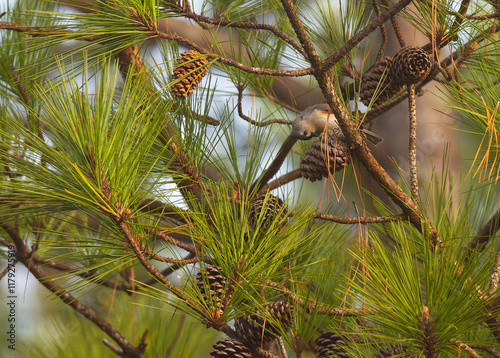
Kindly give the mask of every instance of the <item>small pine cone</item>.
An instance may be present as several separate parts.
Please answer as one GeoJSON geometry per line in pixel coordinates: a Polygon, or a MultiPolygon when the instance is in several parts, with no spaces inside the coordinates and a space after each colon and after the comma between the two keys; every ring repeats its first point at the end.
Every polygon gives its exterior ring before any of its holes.
{"type": "Polygon", "coordinates": [[[395,347],[391,347],[386,349],[381,349],[375,357],[376,358],[387,358],[395,356],[403,357],[406,356],[407,350],[406,348],[395,347]]]}
{"type": "Polygon", "coordinates": [[[249,349],[242,343],[234,339],[224,338],[215,343],[213,346],[214,349],[210,352],[211,358],[251,358],[252,355],[249,349]]]}
{"type": "Polygon", "coordinates": [[[396,83],[391,76],[390,69],[393,61],[392,57],[386,57],[374,64],[374,66],[363,75],[360,92],[360,99],[365,105],[369,105],[374,95],[378,95],[372,106],[379,105],[393,97],[398,92],[401,90],[402,86],[396,83]]]}
{"type": "Polygon", "coordinates": [[[415,84],[425,79],[429,74],[432,68],[432,63],[429,54],[419,47],[405,46],[397,51],[393,59],[391,69],[391,76],[396,82],[402,85],[408,85],[415,84]]]}
{"type": "Polygon", "coordinates": [[[173,79],[177,80],[173,85],[171,89],[172,94],[180,98],[187,98],[197,86],[208,71],[208,60],[199,53],[193,50],[187,51],[181,54],[181,57],[177,58],[178,65],[173,69],[173,79]]]}
{"type": "Polygon", "coordinates": [[[208,303],[212,302],[215,306],[219,307],[220,305],[223,293],[223,289],[227,279],[220,274],[219,269],[211,265],[207,265],[205,268],[205,279],[208,284],[210,291],[209,293],[211,298],[211,302],[207,295],[205,282],[201,271],[197,273],[196,277],[197,285],[199,289],[202,294],[203,299],[208,303]]]}
{"type": "MultiPolygon", "coordinates": [[[[284,203],[279,197],[272,195],[262,195],[254,200],[251,207],[248,219],[250,226],[254,228],[256,227],[260,216],[263,215],[261,227],[262,230],[266,230],[271,224],[275,220],[279,220],[284,219],[287,215],[286,209],[282,210],[284,203]],[[279,219],[275,217],[279,213],[281,213],[279,219]],[[265,209],[265,213],[261,212],[265,209]]],[[[283,223],[281,227],[285,224],[283,223]]]]}
{"type": "Polygon", "coordinates": [[[316,345],[315,350],[318,358],[330,358],[334,357],[345,358],[350,358],[351,356],[345,351],[346,344],[339,335],[335,334],[334,332],[326,331],[319,336],[316,340],[316,345]]]}
{"type": "Polygon", "coordinates": [[[318,140],[314,141],[311,146],[300,159],[300,170],[303,177],[313,182],[334,173],[340,171],[350,164],[351,160],[344,136],[339,128],[333,128],[328,131],[327,135],[328,143],[328,147],[325,149],[325,132],[322,133],[318,140]]]}

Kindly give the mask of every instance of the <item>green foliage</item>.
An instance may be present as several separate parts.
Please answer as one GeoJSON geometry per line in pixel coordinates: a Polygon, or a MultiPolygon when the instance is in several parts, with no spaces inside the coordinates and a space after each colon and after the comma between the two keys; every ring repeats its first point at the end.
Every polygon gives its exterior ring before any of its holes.
{"type": "MultiPolygon", "coordinates": [[[[451,174],[447,147],[440,166],[429,162],[429,176],[418,177],[421,199],[414,196],[414,183],[407,180],[403,169],[394,161],[398,177],[388,174],[361,139],[346,138],[354,164],[317,185],[308,183],[294,167],[311,143],[290,141],[289,158],[269,183],[260,183],[263,172],[271,168],[289,131],[289,123],[302,108],[297,103],[320,83],[321,97],[311,99],[317,103],[327,98],[341,124],[369,122],[406,97],[406,87],[380,107],[372,102],[368,109],[358,103],[364,72],[384,53],[381,27],[346,50],[335,63],[321,62],[349,44],[380,13],[371,2],[294,2],[293,8],[284,1],[204,1],[193,4],[162,0],[101,0],[79,3],[80,11],[69,11],[57,2],[18,1],[2,19],[0,69],[0,245],[16,247],[16,260],[50,291],[55,302],[67,300],[60,312],[49,311],[33,338],[19,343],[19,351],[30,357],[101,357],[115,354],[102,341],[103,337],[131,357],[206,357],[215,341],[225,335],[246,339],[234,326],[235,318],[252,315],[264,319],[264,328],[281,337],[291,356],[314,356],[317,337],[324,331],[334,332],[345,344],[341,349],[356,357],[376,357],[383,350],[407,352],[412,356],[445,357],[463,354],[464,347],[495,347],[498,327],[498,266],[495,217],[498,213],[499,143],[498,37],[491,32],[498,16],[479,17],[494,11],[476,1],[461,15],[456,1],[417,1],[397,14],[429,39],[426,49],[437,65],[428,81],[440,79],[443,100],[460,123],[453,125],[468,137],[480,137],[480,143],[465,176],[451,174]],[[170,91],[184,82],[172,79],[172,70],[184,66],[177,60],[186,49],[195,49],[210,73],[187,99],[179,99],[170,91]],[[191,19],[180,26],[196,30],[199,37],[168,28],[181,18],[191,19]],[[293,313],[268,311],[277,302],[293,306],[293,313]],[[140,336],[149,329],[145,354],[132,351],[144,349],[140,336]],[[313,206],[314,192],[321,192],[321,205],[313,206]],[[448,46],[453,53],[449,58],[436,47],[448,46]],[[392,201],[383,195],[375,196],[378,184],[392,201]],[[365,175],[372,182],[364,189],[365,175]]],[[[380,0],[381,12],[394,5],[380,0]]],[[[267,356],[254,350],[255,357],[267,356]]]]}

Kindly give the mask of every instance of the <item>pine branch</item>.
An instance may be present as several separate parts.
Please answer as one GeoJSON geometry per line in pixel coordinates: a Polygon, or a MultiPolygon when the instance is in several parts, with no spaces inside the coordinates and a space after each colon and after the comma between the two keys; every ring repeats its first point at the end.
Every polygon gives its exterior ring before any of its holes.
{"type": "Polygon", "coordinates": [[[199,15],[192,12],[186,11],[181,11],[180,14],[184,17],[189,18],[201,23],[208,24],[225,27],[239,28],[244,29],[261,30],[265,30],[270,32],[277,37],[281,39],[292,47],[305,57],[307,56],[303,49],[297,41],[290,36],[283,32],[278,29],[274,26],[266,24],[260,24],[249,22],[235,22],[223,19],[217,19],[199,15]]]}
{"type": "MultiPolygon", "coordinates": [[[[411,0],[401,0],[369,23],[360,31],[346,42],[347,43],[343,46],[331,56],[324,60],[319,69],[320,72],[323,72],[332,67],[345,56],[350,51],[377,28],[390,18],[397,14],[411,2],[411,0]]],[[[314,68],[319,68],[317,67],[313,65],[314,68]]]]}
{"type": "Polygon", "coordinates": [[[144,358],[144,351],[134,346],[123,336],[108,322],[95,311],[91,308],[85,305],[69,293],[56,284],[48,277],[42,273],[38,266],[32,263],[32,253],[27,247],[17,229],[6,222],[0,221],[0,227],[7,233],[14,243],[16,250],[16,257],[40,283],[53,293],[57,297],[88,319],[113,339],[121,348],[123,353],[132,358],[144,358]]]}
{"type": "MultiPolygon", "coordinates": [[[[400,47],[404,47],[406,45],[405,42],[404,38],[401,31],[396,19],[395,16],[391,16],[391,22],[393,26],[394,31],[398,40],[400,47]]],[[[390,6],[387,0],[382,0],[382,1],[386,7],[390,6]]]]}
{"type": "MultiPolygon", "coordinates": [[[[386,193],[403,211],[407,215],[414,226],[420,231],[425,228],[431,238],[431,242],[438,242],[438,232],[424,220],[423,215],[417,206],[413,201],[395,182],[374,158],[360,134],[356,129],[345,110],[341,101],[332,85],[332,81],[326,72],[321,72],[323,67],[321,60],[303,26],[291,0],[282,0],[286,12],[299,40],[306,51],[311,62],[312,67],[316,69],[314,75],[318,83],[327,102],[332,110],[345,137],[351,152],[365,167],[373,178],[383,187],[386,193]]],[[[410,1],[407,0],[402,0],[390,10],[395,13],[405,7],[410,1]]],[[[351,40],[364,31],[364,30],[354,36],[351,40]]],[[[371,32],[378,26],[377,22],[371,32]]]]}
{"type": "MultiPolygon", "coordinates": [[[[385,223],[403,220],[408,217],[405,215],[381,216],[377,217],[378,216],[370,217],[341,217],[329,214],[319,212],[315,212],[312,217],[326,221],[330,221],[342,224],[346,224],[350,225],[355,224],[366,224],[385,223]]],[[[292,211],[291,210],[290,215],[292,215],[296,212],[292,211]]]]}

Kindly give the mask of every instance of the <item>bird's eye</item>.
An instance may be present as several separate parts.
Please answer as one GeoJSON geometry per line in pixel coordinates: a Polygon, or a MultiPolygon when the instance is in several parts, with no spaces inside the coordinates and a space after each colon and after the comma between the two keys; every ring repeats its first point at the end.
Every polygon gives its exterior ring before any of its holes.
{"type": "Polygon", "coordinates": [[[303,133],[304,136],[307,136],[308,134],[307,130],[306,132],[305,130],[303,133]]]}

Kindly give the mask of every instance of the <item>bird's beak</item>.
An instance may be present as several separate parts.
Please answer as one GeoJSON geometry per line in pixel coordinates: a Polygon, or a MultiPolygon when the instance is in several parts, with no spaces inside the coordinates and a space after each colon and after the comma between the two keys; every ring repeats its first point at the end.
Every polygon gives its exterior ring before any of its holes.
{"type": "Polygon", "coordinates": [[[311,136],[316,137],[320,136],[319,135],[319,134],[315,132],[311,132],[311,136]]]}

